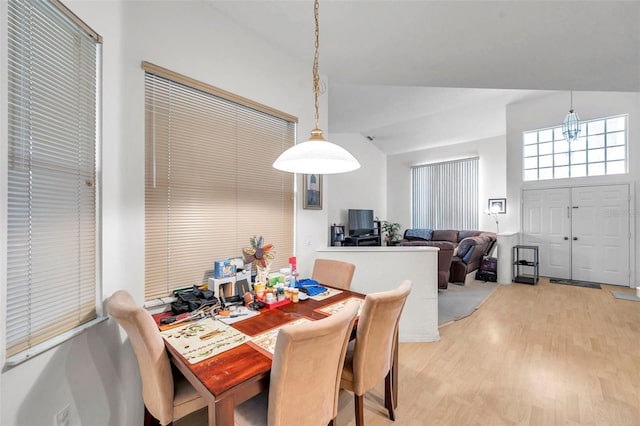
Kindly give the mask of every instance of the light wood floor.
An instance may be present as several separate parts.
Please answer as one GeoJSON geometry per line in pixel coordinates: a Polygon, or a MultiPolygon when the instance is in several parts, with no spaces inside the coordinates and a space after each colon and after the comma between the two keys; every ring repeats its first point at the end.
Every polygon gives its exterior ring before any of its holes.
{"type": "MultiPolygon", "coordinates": [[[[604,286],[601,290],[548,283],[548,279],[542,279],[537,286],[517,284],[500,286],[473,315],[440,328],[441,341],[432,343],[405,343],[400,345],[399,400],[395,423],[389,420],[383,407],[383,387],[379,386],[365,396],[365,422],[366,426],[387,425],[435,425],[444,426],[489,425],[579,425],[640,426],[640,303],[613,298],[611,291],[633,291],[627,288],[604,286]]],[[[355,425],[352,394],[341,390],[337,425],[355,425]]],[[[293,405],[303,409],[303,398],[293,405]]]]}
{"type": "MultiPolygon", "coordinates": [[[[433,343],[408,343],[400,345],[399,400],[395,423],[387,420],[383,407],[383,388],[379,387],[366,397],[365,416],[366,425],[577,425],[640,425],[640,303],[613,298],[611,291],[634,291],[616,286],[604,286],[601,290],[548,283],[548,279],[542,279],[537,286],[517,284],[500,286],[473,315],[440,328],[441,341],[433,343]]],[[[338,422],[340,426],[354,424],[352,396],[343,391],[338,422]]]]}

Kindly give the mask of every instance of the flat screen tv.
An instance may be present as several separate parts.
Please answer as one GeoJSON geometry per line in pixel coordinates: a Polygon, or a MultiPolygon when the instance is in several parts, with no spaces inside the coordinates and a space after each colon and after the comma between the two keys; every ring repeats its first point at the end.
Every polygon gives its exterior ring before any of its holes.
{"type": "Polygon", "coordinates": [[[369,234],[373,233],[374,229],[374,221],[373,210],[355,209],[348,209],[348,220],[349,236],[360,236],[369,234]]]}

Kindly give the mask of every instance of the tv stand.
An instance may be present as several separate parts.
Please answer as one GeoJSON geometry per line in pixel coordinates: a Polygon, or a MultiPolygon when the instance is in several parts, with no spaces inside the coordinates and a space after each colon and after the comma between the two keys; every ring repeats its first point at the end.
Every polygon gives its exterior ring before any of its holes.
{"type": "Polygon", "coordinates": [[[381,246],[381,235],[364,235],[362,236],[353,236],[349,237],[349,241],[344,245],[357,246],[381,246]]]}

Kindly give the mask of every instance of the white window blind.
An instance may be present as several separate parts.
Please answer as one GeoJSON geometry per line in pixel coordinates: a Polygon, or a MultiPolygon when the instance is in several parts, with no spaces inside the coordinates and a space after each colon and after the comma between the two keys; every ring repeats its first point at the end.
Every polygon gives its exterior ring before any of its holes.
{"type": "Polygon", "coordinates": [[[417,166],[412,168],[412,227],[417,228],[473,230],[478,229],[478,158],[467,159],[417,166]]]}
{"type": "Polygon", "coordinates": [[[8,167],[6,349],[6,357],[25,358],[50,346],[52,341],[96,319],[96,295],[99,282],[97,271],[98,255],[97,175],[98,105],[100,38],[57,2],[15,0],[8,2],[8,167]]]}
{"type": "Polygon", "coordinates": [[[286,266],[294,248],[294,175],[276,170],[271,165],[281,152],[295,143],[296,118],[148,63],[142,63],[146,73],[146,97],[145,286],[146,300],[167,296],[174,289],[205,283],[211,275],[214,260],[242,257],[242,247],[248,247],[251,235],[263,235],[265,242],[274,244],[276,254],[271,270],[286,266]]]}

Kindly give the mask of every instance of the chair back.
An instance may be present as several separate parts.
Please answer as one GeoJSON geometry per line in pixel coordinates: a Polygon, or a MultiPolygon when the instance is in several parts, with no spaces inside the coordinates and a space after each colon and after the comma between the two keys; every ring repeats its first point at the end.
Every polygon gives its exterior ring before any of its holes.
{"type": "Polygon", "coordinates": [[[355,271],[355,265],[351,263],[336,260],[324,259],[315,259],[314,266],[312,273],[311,278],[319,283],[342,289],[349,290],[351,286],[351,282],[355,271]]]}
{"type": "Polygon", "coordinates": [[[154,417],[163,425],[171,423],[173,419],[173,412],[174,386],[170,362],[165,350],[165,345],[157,325],[149,313],[143,308],[137,305],[130,294],[123,290],[119,290],[110,297],[107,303],[107,312],[125,329],[135,353],[138,363],[141,375],[143,398],[146,407],[150,414],[154,417]]]}
{"type": "Polygon", "coordinates": [[[359,302],[350,301],[339,311],[324,319],[292,326],[286,326],[279,330],[272,365],[269,391],[268,424],[272,426],[279,425],[318,425],[325,426],[337,416],[339,385],[348,342],[359,307],[359,302]]]}
{"type": "Polygon", "coordinates": [[[358,395],[362,395],[383,380],[391,369],[394,345],[400,317],[407,298],[411,290],[411,281],[405,279],[398,288],[390,291],[367,294],[359,317],[353,356],[353,390],[358,395]]]}

